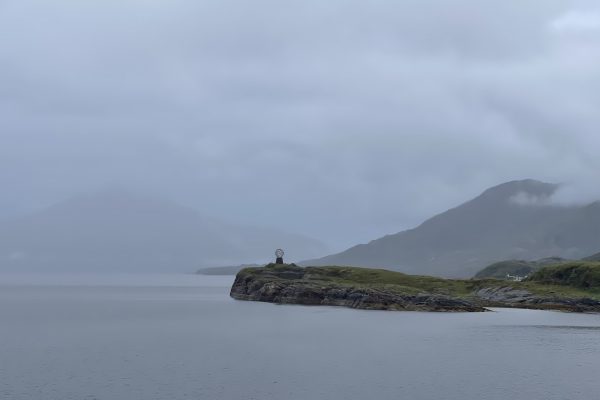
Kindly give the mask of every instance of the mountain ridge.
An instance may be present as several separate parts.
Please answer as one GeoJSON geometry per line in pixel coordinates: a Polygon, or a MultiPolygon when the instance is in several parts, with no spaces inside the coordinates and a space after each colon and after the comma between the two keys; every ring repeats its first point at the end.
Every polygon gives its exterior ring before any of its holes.
{"type": "Polygon", "coordinates": [[[583,206],[568,206],[552,203],[552,197],[561,185],[527,179],[508,182],[489,188],[476,197],[426,220],[414,228],[381,237],[367,243],[354,246],[340,253],[302,262],[303,265],[341,265],[386,268],[407,273],[455,277],[469,277],[491,263],[508,259],[532,260],[549,257],[580,258],[595,252],[600,246],[600,208],[593,203],[583,206]]]}

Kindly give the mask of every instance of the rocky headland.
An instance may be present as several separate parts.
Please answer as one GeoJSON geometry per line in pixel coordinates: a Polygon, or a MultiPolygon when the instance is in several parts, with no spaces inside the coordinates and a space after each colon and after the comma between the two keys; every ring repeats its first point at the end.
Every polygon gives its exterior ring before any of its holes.
{"type": "Polygon", "coordinates": [[[245,268],[238,273],[230,292],[231,297],[240,300],[259,301],[280,304],[322,305],[344,306],[358,309],[411,311],[478,312],[486,311],[490,307],[504,307],[554,310],[577,312],[600,312],[600,284],[583,280],[570,281],[564,277],[570,273],[571,278],[578,273],[596,276],[600,271],[600,263],[580,263],[574,267],[572,263],[542,269],[525,282],[510,282],[494,279],[477,279],[459,280],[411,275],[379,269],[348,267],[300,267],[293,264],[276,265],[270,264],[264,267],[245,268]]]}

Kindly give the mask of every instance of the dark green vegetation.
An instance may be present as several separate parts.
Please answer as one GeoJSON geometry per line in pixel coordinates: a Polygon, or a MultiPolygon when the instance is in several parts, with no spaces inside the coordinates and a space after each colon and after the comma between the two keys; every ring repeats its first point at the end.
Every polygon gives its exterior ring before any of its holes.
{"type": "Polygon", "coordinates": [[[600,201],[583,206],[561,206],[553,204],[552,197],[559,186],[532,180],[510,182],[488,189],[476,198],[427,220],[417,227],[355,246],[340,253],[301,263],[305,265],[347,265],[365,267],[383,267],[408,273],[464,278],[471,277],[484,267],[500,260],[533,260],[550,256],[557,256],[569,259],[578,259],[600,251],[600,201]]]}
{"type": "Polygon", "coordinates": [[[498,262],[490,265],[478,272],[474,277],[478,279],[488,278],[503,279],[508,279],[507,275],[524,277],[529,275],[540,268],[550,265],[566,262],[567,260],[557,257],[547,258],[535,261],[515,260],[510,260],[498,262]]]}
{"type": "Polygon", "coordinates": [[[540,269],[527,278],[527,282],[534,282],[542,284],[566,286],[579,289],[586,290],[597,295],[600,293],[600,262],[581,261],[577,261],[548,267],[540,269]]]}
{"type": "Polygon", "coordinates": [[[268,265],[262,268],[246,268],[238,273],[230,294],[235,299],[297,304],[336,305],[369,309],[440,311],[481,311],[486,307],[507,307],[594,312],[600,311],[600,263],[577,262],[543,268],[525,282],[511,282],[495,279],[446,279],[427,276],[410,275],[382,269],[331,266],[302,268],[294,265],[268,265]],[[573,270],[573,264],[579,266],[573,270]]]}

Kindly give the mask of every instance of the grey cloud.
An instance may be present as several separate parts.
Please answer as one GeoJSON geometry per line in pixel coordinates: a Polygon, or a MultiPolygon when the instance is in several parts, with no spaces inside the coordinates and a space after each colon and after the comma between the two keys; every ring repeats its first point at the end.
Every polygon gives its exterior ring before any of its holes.
{"type": "Polygon", "coordinates": [[[213,215],[247,223],[269,225],[286,224],[286,230],[309,234],[341,247],[410,227],[427,217],[474,196],[487,187],[508,180],[530,177],[555,182],[579,182],[568,198],[600,196],[584,187],[597,187],[600,94],[600,30],[596,24],[600,8],[592,1],[504,2],[492,5],[476,1],[373,1],[292,2],[266,1],[92,1],[86,2],[11,0],[0,3],[0,185],[7,194],[0,202],[1,216],[25,212],[79,192],[91,191],[114,182],[146,192],[164,195],[213,215]]]}

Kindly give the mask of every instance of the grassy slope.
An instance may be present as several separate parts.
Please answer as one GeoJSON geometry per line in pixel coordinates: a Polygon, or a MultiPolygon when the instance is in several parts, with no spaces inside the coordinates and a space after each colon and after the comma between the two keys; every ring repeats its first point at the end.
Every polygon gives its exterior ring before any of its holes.
{"type": "MultiPolygon", "coordinates": [[[[529,281],[519,282],[511,282],[495,279],[472,279],[464,280],[446,279],[427,276],[409,275],[388,270],[367,268],[328,266],[322,267],[308,267],[304,270],[299,267],[284,266],[271,264],[267,267],[274,272],[290,271],[290,268],[297,268],[301,271],[305,271],[303,281],[317,285],[326,285],[330,284],[359,287],[366,287],[391,291],[404,294],[431,293],[442,294],[464,298],[472,296],[473,292],[482,288],[511,286],[516,289],[525,289],[536,295],[549,296],[558,296],[572,298],[588,297],[600,300],[600,279],[598,286],[585,288],[546,280],[538,283],[533,276],[529,281]]],[[[595,276],[600,277],[600,263],[578,262],[590,268],[595,276]]],[[[242,271],[246,273],[255,274],[262,273],[262,268],[249,268],[242,271]]],[[[540,271],[568,266],[573,263],[568,263],[555,266],[542,268],[540,271]]]]}

